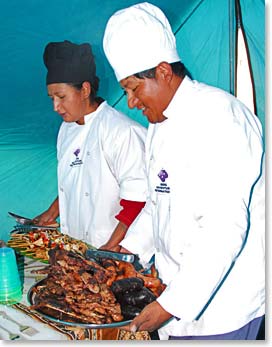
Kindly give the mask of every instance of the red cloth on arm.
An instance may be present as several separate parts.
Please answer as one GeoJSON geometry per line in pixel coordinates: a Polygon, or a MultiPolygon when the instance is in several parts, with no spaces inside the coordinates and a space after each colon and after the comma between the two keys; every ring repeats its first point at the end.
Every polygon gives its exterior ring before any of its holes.
{"type": "Polygon", "coordinates": [[[131,201],[123,199],[121,199],[120,204],[123,208],[119,213],[119,214],[114,217],[129,227],[130,225],[134,220],[140,212],[145,205],[145,202],[131,201]]]}

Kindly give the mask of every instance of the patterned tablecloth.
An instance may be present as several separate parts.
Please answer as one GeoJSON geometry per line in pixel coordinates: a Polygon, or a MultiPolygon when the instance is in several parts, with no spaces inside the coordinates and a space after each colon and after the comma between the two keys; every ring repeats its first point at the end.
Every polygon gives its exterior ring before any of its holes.
{"type": "Polygon", "coordinates": [[[91,329],[87,329],[59,324],[49,320],[36,312],[29,309],[29,304],[27,300],[27,294],[32,285],[33,285],[45,276],[33,274],[30,271],[47,266],[43,263],[19,255],[18,260],[18,265],[20,270],[21,278],[23,282],[23,296],[21,302],[12,306],[0,305],[0,340],[151,340],[150,336],[148,332],[141,332],[131,333],[119,328],[91,329]]]}

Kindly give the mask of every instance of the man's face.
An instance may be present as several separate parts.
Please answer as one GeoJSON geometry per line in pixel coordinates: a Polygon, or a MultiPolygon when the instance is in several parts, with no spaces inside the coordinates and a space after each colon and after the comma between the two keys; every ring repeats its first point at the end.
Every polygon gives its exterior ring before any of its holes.
{"type": "Polygon", "coordinates": [[[134,76],[130,76],[120,81],[120,85],[125,91],[127,95],[127,100],[129,108],[135,108],[142,110],[143,114],[147,117],[150,123],[156,123],[164,121],[166,118],[163,113],[169,103],[169,99],[167,91],[168,86],[164,79],[160,77],[156,70],[156,74],[155,78],[147,78],[141,79],[134,76]]]}

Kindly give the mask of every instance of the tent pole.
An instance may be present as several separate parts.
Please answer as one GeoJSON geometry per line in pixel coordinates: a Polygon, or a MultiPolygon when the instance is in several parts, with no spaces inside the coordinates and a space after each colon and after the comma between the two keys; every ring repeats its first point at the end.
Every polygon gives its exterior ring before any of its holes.
{"type": "Polygon", "coordinates": [[[238,97],[242,101],[250,108],[252,112],[256,114],[256,99],[254,82],[249,50],[246,38],[245,30],[243,24],[241,7],[240,0],[235,0],[236,26],[236,52],[235,59],[236,57],[235,72],[235,91],[234,95],[238,97]]]}
{"type": "Polygon", "coordinates": [[[229,0],[229,90],[231,94],[235,95],[235,88],[236,90],[235,82],[236,78],[235,77],[235,64],[236,58],[235,60],[236,55],[235,42],[235,34],[236,30],[235,25],[235,10],[234,1],[236,0],[229,0]]]}

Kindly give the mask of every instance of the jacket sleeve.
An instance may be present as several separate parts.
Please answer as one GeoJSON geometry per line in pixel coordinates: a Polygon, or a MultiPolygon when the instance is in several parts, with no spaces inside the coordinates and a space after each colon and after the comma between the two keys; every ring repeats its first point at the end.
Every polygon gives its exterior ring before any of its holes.
{"type": "Polygon", "coordinates": [[[120,187],[120,198],[125,200],[145,202],[146,201],[147,189],[147,180],[145,166],[145,142],[146,130],[144,127],[136,125],[132,125],[128,126],[123,126],[117,127],[105,142],[104,148],[108,164],[120,187]]]}
{"type": "Polygon", "coordinates": [[[118,220],[123,223],[128,227],[130,226],[132,222],[133,222],[144,206],[146,202],[131,201],[123,199],[121,199],[120,204],[123,208],[115,217],[118,220]]]}

